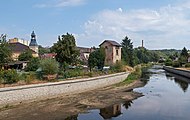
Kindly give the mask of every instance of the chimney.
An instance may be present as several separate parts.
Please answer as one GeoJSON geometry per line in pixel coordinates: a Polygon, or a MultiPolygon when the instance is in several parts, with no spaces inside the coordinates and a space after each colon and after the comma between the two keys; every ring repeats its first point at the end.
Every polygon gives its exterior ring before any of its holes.
{"type": "Polygon", "coordinates": [[[142,48],[144,48],[144,41],[142,39],[142,48]]]}

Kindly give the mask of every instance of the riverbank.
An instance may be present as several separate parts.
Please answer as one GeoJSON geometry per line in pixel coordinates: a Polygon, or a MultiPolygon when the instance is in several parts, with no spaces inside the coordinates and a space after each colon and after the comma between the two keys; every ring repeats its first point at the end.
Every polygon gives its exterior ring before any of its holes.
{"type": "Polygon", "coordinates": [[[79,79],[75,80],[65,81],[50,83],[46,83],[33,85],[29,85],[13,87],[4,88],[0,88],[0,107],[11,105],[19,104],[25,102],[29,102],[33,101],[42,100],[59,96],[63,94],[66,95],[84,92],[87,91],[105,87],[108,86],[118,83],[126,79],[129,73],[125,72],[121,72],[123,73],[118,73],[114,74],[101,76],[97,77],[83,79],[79,79]]]}
{"type": "Polygon", "coordinates": [[[167,71],[184,77],[190,78],[190,70],[180,69],[166,66],[164,66],[163,69],[167,71]]]}
{"type": "Polygon", "coordinates": [[[81,113],[87,112],[87,110],[97,108],[104,108],[104,107],[123,102],[133,100],[143,95],[141,93],[133,92],[132,89],[143,86],[145,84],[140,81],[134,81],[133,83],[126,85],[117,87],[115,86],[111,86],[103,88],[77,94],[69,95],[64,95],[54,98],[26,104],[27,103],[23,103],[19,105],[15,106],[9,106],[6,108],[1,109],[0,116],[1,119],[6,120],[24,119],[25,120],[34,120],[38,119],[43,120],[50,120],[61,119],[65,120],[67,117],[81,113]]]}

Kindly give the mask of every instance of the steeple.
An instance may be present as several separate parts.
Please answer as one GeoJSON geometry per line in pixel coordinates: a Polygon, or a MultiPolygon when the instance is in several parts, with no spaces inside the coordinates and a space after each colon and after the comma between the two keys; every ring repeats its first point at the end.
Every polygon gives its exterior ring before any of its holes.
{"type": "Polygon", "coordinates": [[[37,42],[36,41],[36,36],[34,32],[34,30],[31,35],[31,40],[29,46],[38,46],[37,42]]]}
{"type": "Polygon", "coordinates": [[[34,30],[31,34],[31,40],[29,46],[29,48],[36,52],[36,55],[34,56],[38,57],[38,51],[39,53],[38,49],[38,45],[36,41],[36,36],[34,32],[34,30]]]}

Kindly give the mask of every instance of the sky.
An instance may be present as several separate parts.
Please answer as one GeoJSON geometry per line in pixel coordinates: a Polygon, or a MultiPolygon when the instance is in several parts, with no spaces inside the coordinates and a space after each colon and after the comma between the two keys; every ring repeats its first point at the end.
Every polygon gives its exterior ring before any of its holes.
{"type": "Polygon", "coordinates": [[[190,0],[26,0],[1,0],[0,9],[0,34],[7,34],[8,39],[15,37],[30,40],[30,33],[34,30],[37,36],[37,43],[45,47],[50,46],[57,42],[58,36],[68,33],[73,34],[76,40],[77,46],[86,47],[99,46],[99,44],[105,40],[114,40],[121,44],[126,35],[132,40],[134,47],[141,46],[141,40],[144,40],[144,46],[149,49],[181,49],[185,47],[190,50],[190,0]]]}

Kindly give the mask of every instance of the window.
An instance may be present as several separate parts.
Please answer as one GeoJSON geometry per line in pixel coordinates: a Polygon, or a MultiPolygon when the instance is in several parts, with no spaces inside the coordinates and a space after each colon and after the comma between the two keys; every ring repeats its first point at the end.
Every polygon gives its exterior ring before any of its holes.
{"type": "Polygon", "coordinates": [[[116,51],[116,55],[119,55],[119,51],[117,49],[116,51]]]}

